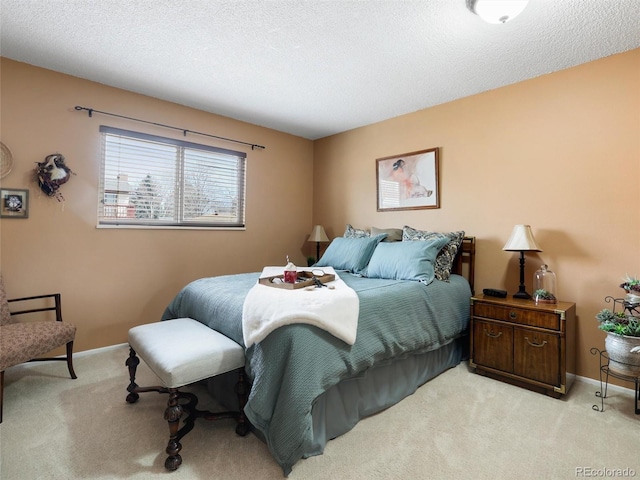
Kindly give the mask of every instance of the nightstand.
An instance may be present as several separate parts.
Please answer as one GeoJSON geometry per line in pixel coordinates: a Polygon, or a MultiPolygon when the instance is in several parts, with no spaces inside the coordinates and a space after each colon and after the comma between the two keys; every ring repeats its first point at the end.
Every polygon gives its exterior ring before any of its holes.
{"type": "Polygon", "coordinates": [[[555,304],[537,304],[532,300],[527,300],[481,296],[471,298],[471,336],[470,365],[478,373],[543,393],[556,398],[567,393],[575,375],[575,303],[559,302],[555,304]]]}

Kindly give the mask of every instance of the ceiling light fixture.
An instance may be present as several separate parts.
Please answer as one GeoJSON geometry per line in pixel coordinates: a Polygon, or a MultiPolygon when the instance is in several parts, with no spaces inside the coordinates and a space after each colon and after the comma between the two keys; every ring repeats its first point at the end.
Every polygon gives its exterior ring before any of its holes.
{"type": "Polygon", "coordinates": [[[495,24],[504,23],[513,19],[523,11],[529,0],[466,0],[468,9],[487,22],[495,24]]]}

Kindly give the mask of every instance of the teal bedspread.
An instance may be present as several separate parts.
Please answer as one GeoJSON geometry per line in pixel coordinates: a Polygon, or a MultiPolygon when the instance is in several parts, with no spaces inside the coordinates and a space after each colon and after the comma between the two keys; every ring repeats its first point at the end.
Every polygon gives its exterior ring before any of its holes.
{"type": "MultiPolygon", "coordinates": [[[[468,328],[470,289],[465,278],[454,275],[449,283],[435,281],[427,286],[418,282],[363,278],[340,272],[340,277],[358,293],[360,309],[356,342],[352,347],[317,327],[304,324],[291,325],[280,328],[246,351],[246,370],[253,386],[244,412],[265,440],[273,456],[287,476],[297,461],[307,455],[313,440],[311,409],[315,399],[329,388],[344,379],[360,376],[372,365],[397,357],[434,350],[451,342],[468,328]]],[[[242,308],[245,295],[257,280],[259,272],[199,279],[189,284],[170,302],[161,320],[184,317],[196,319],[243,345],[242,324],[242,308]]]]}

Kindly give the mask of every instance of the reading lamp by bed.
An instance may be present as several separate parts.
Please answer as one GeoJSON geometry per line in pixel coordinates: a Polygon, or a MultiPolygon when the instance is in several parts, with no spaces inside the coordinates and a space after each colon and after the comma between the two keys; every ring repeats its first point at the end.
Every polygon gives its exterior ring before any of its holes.
{"type": "Polygon", "coordinates": [[[322,225],[315,225],[308,239],[309,242],[316,242],[316,262],[320,257],[320,242],[329,242],[329,238],[328,238],[322,225]]]}
{"type": "Polygon", "coordinates": [[[542,251],[536,243],[530,225],[516,225],[513,230],[509,239],[502,249],[505,251],[520,251],[520,283],[518,292],[513,295],[514,298],[526,299],[530,299],[531,295],[526,292],[524,281],[525,251],[535,251],[540,252],[542,251]]]}

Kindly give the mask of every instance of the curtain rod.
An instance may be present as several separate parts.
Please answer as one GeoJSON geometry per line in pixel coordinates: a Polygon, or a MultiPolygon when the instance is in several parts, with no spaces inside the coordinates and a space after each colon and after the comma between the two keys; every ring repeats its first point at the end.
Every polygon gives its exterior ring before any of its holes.
{"type": "Polygon", "coordinates": [[[236,143],[250,146],[253,151],[255,148],[264,149],[267,147],[260,145],[223,137],[199,132],[181,128],[163,124],[130,117],[102,111],[80,106],[74,106],[75,110],[79,111],[84,110],[88,112],[88,116],[92,117],[93,113],[97,113],[101,114],[125,119],[148,124],[181,131],[185,137],[189,133],[236,143]]]}

